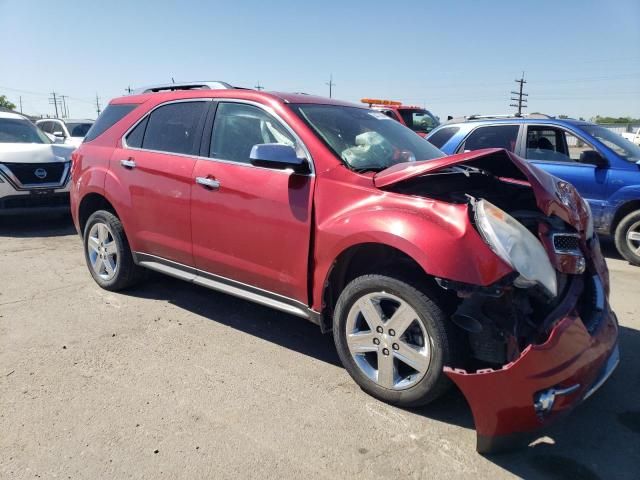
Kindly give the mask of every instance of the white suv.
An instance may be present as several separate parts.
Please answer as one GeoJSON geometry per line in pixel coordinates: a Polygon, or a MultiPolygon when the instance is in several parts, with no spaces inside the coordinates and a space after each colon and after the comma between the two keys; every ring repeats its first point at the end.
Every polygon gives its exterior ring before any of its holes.
{"type": "Polygon", "coordinates": [[[51,140],[28,119],[18,114],[0,112],[0,216],[32,213],[69,212],[69,184],[71,161],[71,154],[76,147],[60,144],[52,144],[51,140]]]}
{"type": "Polygon", "coordinates": [[[60,143],[71,145],[77,148],[82,142],[86,134],[95,121],[84,119],[43,119],[36,121],[36,124],[43,132],[47,133],[52,140],[59,139],[60,143]]]}

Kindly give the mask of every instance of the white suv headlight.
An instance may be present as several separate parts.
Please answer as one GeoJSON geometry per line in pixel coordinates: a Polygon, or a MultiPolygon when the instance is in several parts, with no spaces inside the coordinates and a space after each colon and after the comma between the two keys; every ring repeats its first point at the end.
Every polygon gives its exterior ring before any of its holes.
{"type": "Polygon", "coordinates": [[[557,294],[557,284],[556,273],[541,242],[517,220],[491,203],[483,199],[477,202],[475,208],[475,218],[478,229],[484,240],[498,256],[520,274],[514,283],[519,287],[530,287],[534,285],[540,285],[554,298],[557,294]]]}

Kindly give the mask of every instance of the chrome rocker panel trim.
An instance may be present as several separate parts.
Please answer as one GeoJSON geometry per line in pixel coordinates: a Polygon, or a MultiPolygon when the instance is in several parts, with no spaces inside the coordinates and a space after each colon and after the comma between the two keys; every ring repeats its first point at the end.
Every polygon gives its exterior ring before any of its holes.
{"type": "Polygon", "coordinates": [[[322,325],[320,313],[313,310],[300,301],[230,279],[149,254],[134,251],[133,257],[136,264],[164,274],[198,285],[225,293],[269,307],[306,319],[318,325],[322,325]]]}

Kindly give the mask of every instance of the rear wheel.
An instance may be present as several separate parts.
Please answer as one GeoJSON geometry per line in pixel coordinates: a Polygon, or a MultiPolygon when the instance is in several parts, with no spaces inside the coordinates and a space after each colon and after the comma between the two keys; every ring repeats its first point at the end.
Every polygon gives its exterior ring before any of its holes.
{"type": "Polygon", "coordinates": [[[142,278],[143,269],[135,264],[123,227],[118,217],[108,211],[100,210],[92,214],[87,221],[84,232],[84,247],[86,261],[91,275],[99,286],[107,290],[116,291],[132,286],[142,278]]]}
{"type": "Polygon", "coordinates": [[[621,220],[616,229],[615,234],[615,243],[619,252],[626,260],[632,264],[640,266],[640,210],[630,213],[621,220]]]}
{"type": "Polygon", "coordinates": [[[357,278],[348,284],[338,299],[334,313],[334,337],[338,352],[344,366],[361,388],[372,396],[393,404],[407,407],[427,404],[442,395],[451,384],[443,372],[443,366],[451,361],[460,354],[453,326],[444,311],[427,292],[419,290],[403,279],[382,275],[366,275],[357,278]]]}

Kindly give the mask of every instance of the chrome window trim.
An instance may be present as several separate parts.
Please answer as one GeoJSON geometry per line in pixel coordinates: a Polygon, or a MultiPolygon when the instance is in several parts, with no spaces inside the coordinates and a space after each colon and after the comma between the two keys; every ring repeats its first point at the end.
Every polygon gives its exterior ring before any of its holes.
{"type": "Polygon", "coordinates": [[[137,126],[140,123],[157,109],[163,106],[175,103],[202,101],[225,103],[237,103],[251,105],[259,108],[275,118],[294,138],[301,146],[305,154],[310,167],[310,173],[306,174],[299,174],[303,176],[315,177],[315,165],[312,157],[307,147],[304,143],[291,127],[269,106],[253,101],[234,98],[210,97],[203,98],[198,97],[196,98],[180,99],[168,101],[157,105],[135,122],[121,137],[121,144],[123,149],[179,156],[189,158],[243,166],[288,174],[292,173],[293,169],[277,169],[254,165],[250,163],[233,161],[206,156],[194,155],[131,147],[127,145],[126,138],[137,126]]]}
{"type": "MultiPolygon", "coordinates": [[[[63,188],[68,182],[71,162],[66,160],[59,182],[54,182],[31,184],[22,184],[9,168],[4,164],[0,164],[0,177],[4,176],[15,189],[21,191],[39,189],[56,189],[63,188]]],[[[37,168],[38,163],[34,163],[34,168],[37,168]]],[[[54,162],[46,162],[49,163],[56,163],[54,162]]]]}

